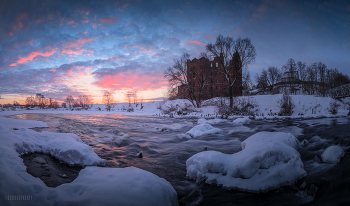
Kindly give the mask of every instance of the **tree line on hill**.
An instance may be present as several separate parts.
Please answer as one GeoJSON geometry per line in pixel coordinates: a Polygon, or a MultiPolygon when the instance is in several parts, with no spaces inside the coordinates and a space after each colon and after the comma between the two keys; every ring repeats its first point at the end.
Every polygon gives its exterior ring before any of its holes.
{"type": "Polygon", "coordinates": [[[305,62],[298,61],[298,62],[291,58],[279,69],[276,67],[272,66],[267,69],[263,69],[261,73],[255,76],[256,86],[262,91],[267,91],[272,92],[276,86],[282,86],[286,84],[295,86],[298,85],[300,89],[302,94],[307,94],[311,95],[316,94],[324,96],[326,95],[327,90],[341,86],[350,83],[350,79],[348,75],[342,73],[335,68],[334,69],[330,68],[328,69],[324,63],[320,62],[313,63],[307,66],[305,62]]]}
{"type": "MultiPolygon", "coordinates": [[[[42,93],[38,93],[33,96],[27,96],[25,102],[25,106],[27,109],[31,108],[35,108],[35,107],[43,109],[48,108],[52,108],[56,109],[60,107],[63,108],[76,109],[80,110],[81,109],[88,109],[92,107],[92,99],[90,95],[86,95],[82,94],[75,98],[71,95],[68,95],[64,100],[64,102],[60,102],[52,98],[46,98],[42,93]]],[[[137,108],[139,104],[141,109],[143,109],[144,97],[135,90],[131,91],[131,90],[124,93],[125,101],[129,103],[129,108],[124,109],[128,111],[133,111],[132,104],[135,104],[137,108]]],[[[104,91],[102,98],[102,104],[104,104],[106,111],[110,111],[114,107],[116,103],[112,93],[108,91],[104,91]]],[[[13,104],[6,104],[1,107],[15,110],[16,107],[24,107],[15,100],[14,99],[13,104]]]]}
{"type": "MultiPolygon", "coordinates": [[[[26,98],[25,103],[25,104],[27,108],[31,107],[31,108],[35,107],[44,108],[59,108],[60,104],[59,101],[56,100],[52,98],[47,98],[42,94],[38,93],[34,96],[30,96],[26,98]]],[[[76,99],[70,95],[68,95],[65,100],[65,102],[61,103],[61,107],[67,108],[67,103],[69,107],[75,107],[90,108],[91,106],[91,97],[88,95],[81,95],[76,99]]],[[[14,102],[14,106],[19,105],[15,100],[14,102]]]]}

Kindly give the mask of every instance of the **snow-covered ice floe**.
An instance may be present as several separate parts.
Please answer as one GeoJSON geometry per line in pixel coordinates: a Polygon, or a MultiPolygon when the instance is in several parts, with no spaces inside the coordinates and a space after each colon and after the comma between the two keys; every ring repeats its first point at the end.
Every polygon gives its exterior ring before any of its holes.
{"type": "Polygon", "coordinates": [[[344,155],[344,152],[342,148],[338,146],[333,145],[333,146],[328,147],[321,155],[322,159],[323,162],[335,164],[339,162],[341,157],[345,156],[344,155]]]}
{"type": "Polygon", "coordinates": [[[187,132],[187,134],[188,134],[194,138],[200,136],[207,134],[212,134],[221,133],[222,131],[221,129],[212,127],[210,124],[206,123],[202,123],[202,124],[197,125],[187,132]]]}
{"type": "Polygon", "coordinates": [[[47,124],[38,121],[24,120],[16,120],[0,117],[0,188],[0,205],[17,205],[19,201],[10,201],[5,198],[9,195],[30,195],[31,199],[27,204],[34,205],[139,205],[178,205],[176,192],[169,182],[149,172],[134,167],[122,168],[107,168],[92,166],[90,165],[95,165],[104,164],[105,161],[97,156],[90,147],[82,142],[79,137],[73,134],[42,132],[36,132],[27,128],[38,127],[47,127],[47,124]],[[42,152],[53,156],[68,164],[88,166],[81,170],[78,177],[73,182],[61,185],[55,188],[47,187],[43,181],[28,174],[20,156],[22,153],[42,152]]]}
{"type": "Polygon", "coordinates": [[[242,151],[230,155],[215,151],[206,151],[195,154],[186,161],[187,175],[190,178],[200,182],[205,179],[208,184],[215,183],[224,187],[251,192],[263,192],[283,186],[292,184],[299,179],[307,175],[303,163],[300,158],[300,154],[296,150],[300,144],[296,137],[289,133],[275,132],[260,132],[251,136],[241,143],[242,151]]]}

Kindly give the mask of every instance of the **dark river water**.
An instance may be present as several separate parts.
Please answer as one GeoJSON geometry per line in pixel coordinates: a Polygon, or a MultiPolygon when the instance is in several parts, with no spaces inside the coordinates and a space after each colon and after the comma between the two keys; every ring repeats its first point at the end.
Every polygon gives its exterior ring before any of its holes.
{"type": "Polygon", "coordinates": [[[189,118],[181,119],[153,116],[96,115],[50,114],[23,114],[10,117],[13,118],[39,120],[48,123],[49,127],[41,130],[59,133],[73,133],[77,135],[87,144],[102,158],[108,160],[107,167],[121,167],[134,166],[153,173],[169,181],[177,192],[180,205],[350,205],[350,124],[348,118],[296,120],[254,120],[249,124],[242,126],[234,126],[231,119],[211,126],[222,129],[223,133],[202,136],[188,139],[184,134],[197,124],[198,120],[189,118]],[[254,194],[233,190],[224,189],[219,186],[202,183],[197,185],[195,181],[186,178],[186,160],[193,155],[204,150],[214,150],[228,154],[232,154],[241,150],[240,143],[248,137],[260,131],[274,131],[291,132],[305,145],[298,150],[308,175],[291,186],[287,186],[262,194],[254,194]],[[325,149],[332,145],[339,145],[344,149],[345,155],[338,164],[333,164],[322,163],[320,156],[325,149]],[[141,151],[143,158],[138,157],[141,151]]]}

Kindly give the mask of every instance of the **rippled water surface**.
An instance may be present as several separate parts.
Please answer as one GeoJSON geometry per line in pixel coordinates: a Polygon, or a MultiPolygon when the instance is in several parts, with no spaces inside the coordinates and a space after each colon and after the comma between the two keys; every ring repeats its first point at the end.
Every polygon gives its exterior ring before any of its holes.
{"type": "Polygon", "coordinates": [[[189,139],[185,133],[197,124],[198,119],[178,119],[154,116],[95,115],[51,114],[23,114],[10,117],[13,118],[39,120],[48,123],[49,127],[42,130],[60,133],[73,133],[78,135],[85,143],[90,145],[101,158],[108,160],[107,167],[121,167],[134,166],[149,171],[169,181],[178,193],[180,204],[185,205],[299,205],[303,204],[314,205],[338,205],[350,203],[350,160],[348,151],[350,147],[350,129],[349,118],[326,119],[294,120],[255,120],[244,126],[234,125],[228,120],[211,126],[222,129],[224,133],[203,136],[189,139]],[[274,131],[291,132],[301,141],[306,140],[309,142],[298,150],[308,175],[292,186],[285,187],[263,194],[253,194],[232,190],[227,190],[215,185],[201,184],[197,185],[194,181],[186,178],[186,160],[193,155],[204,150],[214,150],[229,154],[235,153],[241,150],[240,142],[259,131],[274,131]],[[340,145],[346,154],[336,166],[320,162],[320,154],[330,145],[340,145]],[[141,151],[143,158],[138,157],[141,151]]]}

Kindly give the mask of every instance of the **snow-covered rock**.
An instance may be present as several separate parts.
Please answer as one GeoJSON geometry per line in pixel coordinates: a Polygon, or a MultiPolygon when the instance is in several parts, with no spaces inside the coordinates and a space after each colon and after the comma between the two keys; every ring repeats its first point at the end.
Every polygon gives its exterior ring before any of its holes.
{"type": "Polygon", "coordinates": [[[176,192],[169,182],[151,173],[134,167],[120,168],[110,168],[88,167],[80,171],[78,178],[69,184],[64,184],[58,187],[57,186],[58,193],[62,198],[56,200],[57,205],[65,205],[76,202],[77,196],[79,194],[78,198],[80,203],[87,203],[84,205],[115,205],[113,204],[122,205],[134,206],[143,205],[157,205],[161,206],[166,205],[178,205],[177,196],[176,192]]]}
{"type": "Polygon", "coordinates": [[[68,133],[54,133],[45,131],[41,132],[36,132],[32,130],[23,128],[19,128],[18,130],[4,129],[1,130],[2,144],[13,148],[20,154],[24,154],[38,152],[52,155],[54,157],[71,165],[79,165],[83,166],[92,165],[99,165],[104,164],[105,161],[103,160],[94,153],[91,147],[83,143],[77,135],[68,133]]]}
{"type": "Polygon", "coordinates": [[[277,132],[260,132],[251,136],[245,140],[241,143],[241,146],[243,150],[249,147],[257,148],[266,146],[267,145],[274,145],[279,143],[283,143],[295,149],[299,148],[300,143],[296,137],[292,134],[291,133],[277,132]]]}
{"type": "Polygon", "coordinates": [[[342,148],[334,145],[329,147],[322,153],[321,158],[322,156],[322,161],[325,162],[334,164],[339,162],[341,157],[345,156],[344,155],[344,152],[342,148]]]}
{"type": "Polygon", "coordinates": [[[206,123],[202,123],[202,124],[197,125],[187,132],[187,134],[191,135],[192,137],[196,137],[207,134],[212,134],[221,133],[222,131],[221,129],[212,127],[210,124],[206,123]]]}
{"type": "Polygon", "coordinates": [[[187,171],[187,176],[199,182],[205,179],[207,183],[216,183],[224,187],[253,192],[262,192],[282,186],[292,184],[299,179],[307,175],[303,163],[300,158],[300,154],[295,150],[299,145],[298,141],[291,133],[273,132],[261,132],[251,136],[242,143],[242,151],[230,155],[215,151],[205,151],[194,155],[186,161],[187,171]]]}
{"type": "Polygon", "coordinates": [[[248,118],[250,117],[241,117],[243,118],[238,118],[233,121],[233,124],[243,124],[241,125],[245,124],[248,124],[252,121],[248,118]]]}

